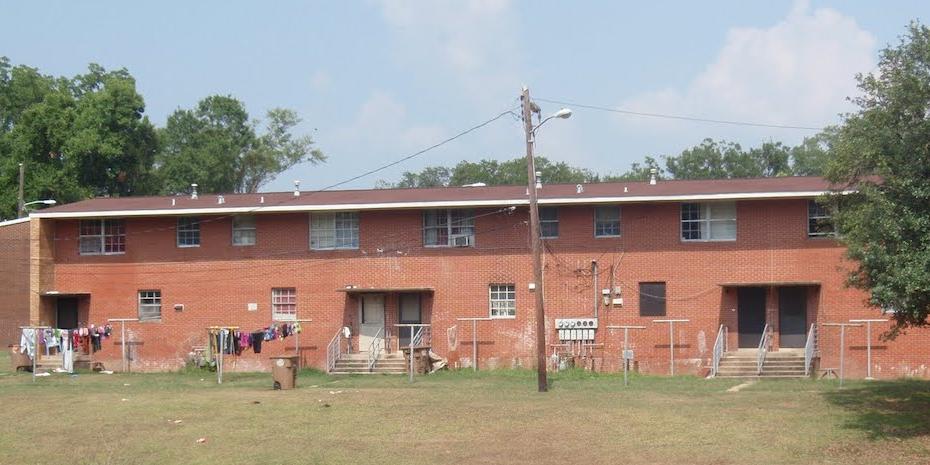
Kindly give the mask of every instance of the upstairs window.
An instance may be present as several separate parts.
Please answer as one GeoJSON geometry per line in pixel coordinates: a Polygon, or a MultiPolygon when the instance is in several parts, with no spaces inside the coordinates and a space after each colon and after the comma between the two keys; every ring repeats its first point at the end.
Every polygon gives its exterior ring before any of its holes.
{"type": "Polygon", "coordinates": [[[640,316],[666,316],[666,282],[641,282],[639,285],[639,296],[640,316]]]}
{"type": "Polygon", "coordinates": [[[276,321],[291,321],[296,319],[297,308],[296,288],[272,288],[272,319],[276,321]]]}
{"type": "Polygon", "coordinates": [[[621,235],[620,222],[621,215],[619,206],[595,207],[595,237],[618,237],[621,235]]]}
{"type": "Polygon", "coordinates": [[[138,292],[138,317],[140,321],[153,320],[161,320],[161,294],[160,290],[142,290],[138,292]]]}
{"type": "Polygon", "coordinates": [[[125,221],[121,219],[96,219],[92,220],[81,220],[79,227],[79,251],[80,255],[100,255],[121,254],[125,253],[126,240],[125,225],[125,221]]]}
{"type": "Polygon", "coordinates": [[[256,244],[256,235],[255,216],[234,216],[232,220],[232,244],[235,246],[251,246],[256,244]]]}
{"type": "Polygon", "coordinates": [[[200,243],[200,227],[199,218],[195,217],[179,217],[177,220],[177,247],[199,247],[200,243]]]}
{"type": "Polygon", "coordinates": [[[559,222],[558,207],[544,207],[539,208],[540,228],[540,238],[558,238],[559,234],[559,222]]]}
{"type": "Polygon", "coordinates": [[[808,204],[808,237],[818,237],[831,236],[835,235],[835,230],[832,218],[828,209],[814,200],[810,200],[808,204]]]}
{"type": "Polygon", "coordinates": [[[736,217],[736,204],[732,202],[722,202],[718,203],[681,203],[681,237],[683,241],[731,241],[736,239],[737,222],[736,217]]]}
{"type": "Polygon", "coordinates": [[[515,284],[491,284],[489,287],[489,296],[490,318],[514,318],[516,314],[515,295],[515,284]]]}
{"type": "Polygon", "coordinates": [[[332,213],[311,213],[310,242],[310,248],[314,250],[355,249],[359,248],[359,221],[357,212],[336,212],[332,213]]]}
{"type": "Polygon", "coordinates": [[[428,247],[469,247],[474,245],[474,216],[472,210],[450,209],[452,210],[429,210],[424,213],[424,245],[428,247]]]}

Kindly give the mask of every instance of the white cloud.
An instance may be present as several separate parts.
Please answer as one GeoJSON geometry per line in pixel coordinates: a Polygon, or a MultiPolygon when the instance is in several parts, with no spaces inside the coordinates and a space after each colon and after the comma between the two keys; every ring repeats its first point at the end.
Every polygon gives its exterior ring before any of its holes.
{"type": "Polygon", "coordinates": [[[517,52],[517,39],[513,31],[515,22],[509,0],[470,0],[456,3],[435,1],[419,2],[383,0],[381,4],[384,18],[393,36],[395,53],[400,60],[425,73],[437,67],[455,83],[481,100],[498,101],[504,95],[515,95],[521,82],[514,63],[517,52]]]}
{"type": "MultiPolygon", "coordinates": [[[[768,28],[734,28],[729,31],[724,45],[714,60],[684,88],[667,88],[635,96],[621,103],[620,108],[647,112],[680,114],[705,117],[817,127],[838,122],[837,114],[852,109],[845,97],[856,95],[855,73],[871,71],[875,67],[874,54],[876,38],[858,25],[854,19],[828,7],[811,10],[807,2],[799,0],[785,19],[768,28]]],[[[636,122],[661,131],[684,124],[670,121],[643,119],[636,122]]],[[[628,126],[632,120],[624,118],[623,123],[628,126]]]]}

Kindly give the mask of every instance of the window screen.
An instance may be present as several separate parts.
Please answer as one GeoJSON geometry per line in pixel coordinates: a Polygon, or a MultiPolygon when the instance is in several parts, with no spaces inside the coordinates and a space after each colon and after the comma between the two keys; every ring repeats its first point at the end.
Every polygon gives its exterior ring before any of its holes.
{"type": "Polygon", "coordinates": [[[640,308],[640,316],[666,316],[666,282],[644,282],[639,284],[640,308]]]}

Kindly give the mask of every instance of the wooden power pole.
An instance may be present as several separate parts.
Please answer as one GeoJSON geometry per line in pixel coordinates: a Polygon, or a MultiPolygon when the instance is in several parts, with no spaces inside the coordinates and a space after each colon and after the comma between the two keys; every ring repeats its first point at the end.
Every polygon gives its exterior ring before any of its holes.
{"type": "Polygon", "coordinates": [[[542,251],[539,231],[540,227],[538,210],[535,167],[533,151],[534,147],[534,129],[532,119],[533,110],[528,88],[524,87],[521,98],[522,102],[523,117],[526,140],[526,154],[528,181],[531,244],[533,260],[536,328],[537,372],[538,392],[546,392],[548,388],[546,358],[546,330],[544,304],[543,284],[542,251]]]}

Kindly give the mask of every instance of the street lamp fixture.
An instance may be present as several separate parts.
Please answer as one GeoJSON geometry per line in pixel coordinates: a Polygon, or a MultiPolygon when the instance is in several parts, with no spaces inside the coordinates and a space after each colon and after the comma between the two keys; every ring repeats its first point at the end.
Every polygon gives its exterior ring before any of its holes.
{"type": "Polygon", "coordinates": [[[572,115],[572,110],[567,108],[563,108],[544,119],[537,125],[532,129],[534,135],[539,128],[548,121],[555,118],[562,119],[569,119],[572,115]]]}
{"type": "Polygon", "coordinates": [[[31,205],[40,204],[42,204],[52,206],[57,204],[56,200],[50,199],[46,199],[48,200],[39,200],[30,202],[23,204],[23,207],[27,207],[31,205]]]}

